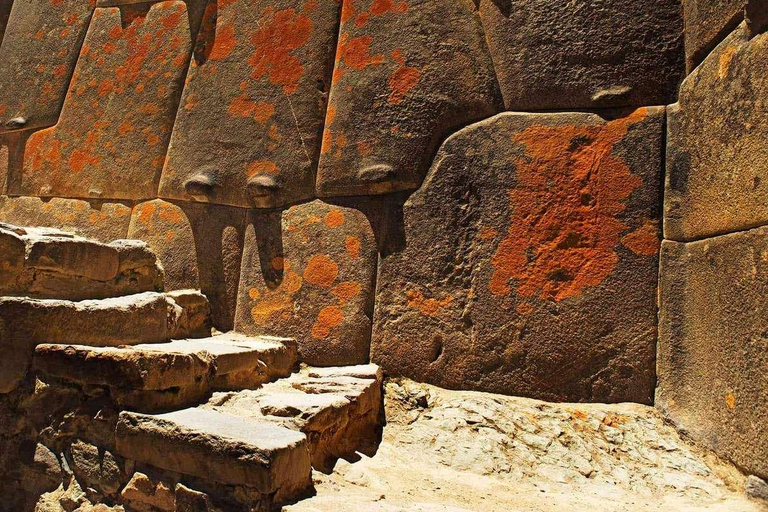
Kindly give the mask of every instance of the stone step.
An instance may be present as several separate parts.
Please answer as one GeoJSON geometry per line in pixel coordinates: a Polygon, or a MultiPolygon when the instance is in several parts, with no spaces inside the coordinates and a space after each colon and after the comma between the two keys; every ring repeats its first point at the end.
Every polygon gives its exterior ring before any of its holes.
{"type": "Polygon", "coordinates": [[[73,301],[54,299],[36,299],[20,297],[0,297],[0,347],[4,356],[0,361],[0,393],[7,393],[16,387],[28,369],[36,346],[41,343],[62,344],[76,343],[82,346],[109,347],[164,342],[173,339],[209,336],[210,332],[210,311],[204,296],[195,291],[183,291],[168,294],[149,292],[120,297],[96,300],[73,301]]]}
{"type": "Polygon", "coordinates": [[[150,291],[163,291],[163,269],[146,243],[138,240],[119,240],[106,244],[50,228],[29,228],[0,223],[0,267],[3,271],[0,277],[0,295],[11,296],[25,296],[37,298],[78,300],[114,297],[150,291]]]}
{"type": "Polygon", "coordinates": [[[313,467],[321,472],[330,473],[339,458],[355,460],[357,451],[371,456],[375,453],[379,443],[383,421],[382,388],[383,374],[377,365],[359,365],[346,367],[316,368],[306,368],[286,379],[282,379],[255,390],[214,394],[209,401],[200,408],[214,411],[259,422],[269,422],[302,432],[307,436],[313,467]]]}
{"type": "Polygon", "coordinates": [[[311,466],[306,435],[267,421],[257,421],[235,417],[212,410],[190,408],[165,414],[153,415],[122,411],[116,429],[116,452],[123,457],[158,468],[226,485],[247,486],[252,500],[254,489],[260,496],[256,499],[270,508],[305,495],[312,489],[311,466]]]}
{"type": "Polygon", "coordinates": [[[199,339],[184,339],[167,342],[115,347],[100,347],[60,344],[41,344],[35,349],[34,368],[43,374],[82,385],[107,387],[120,408],[147,412],[188,406],[202,401],[214,390],[229,390],[256,387],[275,379],[289,376],[297,363],[297,349],[295,340],[270,337],[249,337],[235,333],[199,339]]]}

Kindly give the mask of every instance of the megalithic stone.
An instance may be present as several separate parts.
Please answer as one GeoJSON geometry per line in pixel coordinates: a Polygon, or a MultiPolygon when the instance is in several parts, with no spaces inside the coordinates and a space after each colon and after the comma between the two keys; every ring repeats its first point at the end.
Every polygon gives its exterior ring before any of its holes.
{"type": "Polygon", "coordinates": [[[401,375],[445,387],[526,396],[553,401],[652,402],[655,378],[656,302],[660,221],[659,216],[664,107],[642,108],[610,120],[586,113],[538,114],[505,113],[467,127],[449,138],[443,145],[424,184],[404,205],[405,248],[383,257],[379,264],[371,359],[391,375],[401,375]]]}
{"type": "Polygon", "coordinates": [[[3,34],[3,10],[11,6],[7,0],[0,0],[0,70],[0,133],[7,131],[36,129],[51,126],[57,121],[78,56],[97,0],[21,0],[14,2],[3,34]]]}
{"type": "Polygon", "coordinates": [[[28,142],[20,184],[8,190],[12,194],[105,199],[139,199],[155,197],[181,91],[192,50],[187,4],[180,1],[163,2],[96,9],[58,123],[53,127],[33,133],[28,142]]]}
{"type": "Polygon", "coordinates": [[[269,208],[282,206],[313,198],[315,194],[314,182],[340,13],[340,2],[333,0],[229,0],[209,3],[199,39],[200,56],[192,63],[172,136],[167,162],[161,180],[160,197],[200,201],[246,207],[269,208]]]}
{"type": "Polygon", "coordinates": [[[379,194],[419,188],[441,141],[459,127],[492,115],[501,109],[501,99],[480,21],[470,0],[344,0],[341,25],[317,181],[318,195],[322,197],[379,194]]]}
{"type": "Polygon", "coordinates": [[[655,0],[651,6],[647,0],[568,1],[561,0],[480,0],[479,8],[507,110],[561,110],[566,109],[658,105],[672,102],[684,73],[683,24],[679,0],[655,0]]]}

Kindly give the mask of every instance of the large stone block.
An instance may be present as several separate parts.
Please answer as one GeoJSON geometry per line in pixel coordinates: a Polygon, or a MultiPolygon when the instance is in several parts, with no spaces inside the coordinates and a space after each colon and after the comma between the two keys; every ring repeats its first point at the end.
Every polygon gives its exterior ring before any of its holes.
{"type": "Polygon", "coordinates": [[[680,91],[679,105],[669,109],[664,232],[666,238],[681,241],[689,241],[719,234],[751,228],[768,222],[768,145],[764,142],[768,136],[768,119],[765,114],[768,104],[768,76],[760,70],[768,68],[768,32],[751,38],[747,24],[743,24],[720,44],[694,72],[685,79],[680,91]]]}
{"type": "MultiPolygon", "coordinates": [[[[0,132],[23,129],[37,129],[54,125],[58,118],[62,105],[95,4],[95,0],[21,0],[14,3],[0,47],[0,68],[4,71],[0,76],[0,132]]],[[[7,0],[0,0],[0,28],[3,6],[8,4],[7,0]]]]}
{"type": "Polygon", "coordinates": [[[155,197],[181,91],[192,49],[189,20],[185,2],[169,0],[153,4],[96,9],[62,109],[57,126],[34,133],[27,142],[23,173],[17,186],[9,187],[9,193],[20,195],[113,199],[141,199],[155,197]]]}
{"type": "Polygon", "coordinates": [[[344,0],[340,33],[318,172],[317,190],[320,197],[378,194],[418,188],[441,141],[458,127],[493,115],[501,109],[501,99],[480,21],[472,0],[344,0]]]}
{"type": "Polygon", "coordinates": [[[326,366],[363,363],[368,362],[377,257],[374,235],[367,217],[358,210],[315,201],[284,210],[267,213],[252,212],[249,217],[242,267],[235,328],[240,332],[291,337],[297,339],[301,361],[311,365],[326,366]]]}
{"type": "Polygon", "coordinates": [[[223,331],[232,330],[236,306],[246,218],[246,210],[232,207],[185,203],[175,204],[159,200],[153,200],[136,205],[133,210],[128,237],[145,241],[155,253],[165,269],[165,286],[166,290],[189,289],[200,289],[208,298],[211,304],[214,327],[223,331]]]}
{"type": "Polygon", "coordinates": [[[339,19],[341,1],[291,0],[236,0],[209,4],[198,41],[204,46],[199,59],[192,62],[178,113],[160,186],[160,197],[174,199],[190,199],[246,207],[273,208],[310,199],[315,196],[315,176],[339,19]]]}
{"type": "Polygon", "coordinates": [[[510,110],[534,110],[637,106],[664,104],[674,101],[679,83],[684,73],[683,23],[679,0],[656,0],[650,6],[647,0],[616,0],[580,2],[556,0],[480,0],[480,11],[506,107],[510,110]]]}
{"type": "Polygon", "coordinates": [[[380,261],[371,360],[390,372],[447,387],[529,396],[553,401],[652,402],[655,377],[656,293],[659,238],[660,173],[662,164],[664,108],[642,108],[609,121],[592,114],[502,114],[466,128],[449,138],[440,150],[424,185],[404,205],[405,248],[380,261]]]}
{"type": "Polygon", "coordinates": [[[685,23],[685,41],[686,63],[688,71],[691,72],[729,33],[733,31],[744,18],[744,9],[748,0],[682,0],[685,23]]]}
{"type": "Polygon", "coordinates": [[[0,196],[0,221],[21,226],[34,226],[56,228],[103,242],[127,238],[132,208],[124,203],[58,198],[47,200],[35,197],[12,197],[0,196]]]}
{"type": "Polygon", "coordinates": [[[698,441],[734,462],[745,471],[768,479],[768,383],[765,378],[768,365],[768,227],[688,243],[666,241],[661,245],[660,298],[661,303],[659,333],[657,406],[678,426],[698,441]]]}

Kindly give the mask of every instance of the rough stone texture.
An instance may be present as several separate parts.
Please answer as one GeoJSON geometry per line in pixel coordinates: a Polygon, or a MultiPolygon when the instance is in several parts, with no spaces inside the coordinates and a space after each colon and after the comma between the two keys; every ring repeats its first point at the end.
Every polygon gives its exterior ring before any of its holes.
{"type": "Polygon", "coordinates": [[[746,25],[742,23],[684,82],[680,91],[679,106],[670,109],[668,135],[664,233],[666,238],[681,241],[689,241],[719,234],[751,228],[768,222],[768,147],[765,143],[768,132],[768,120],[765,115],[768,92],[768,75],[755,71],[768,67],[768,34],[759,35],[751,39],[746,25]]]}
{"type": "Polygon", "coordinates": [[[686,63],[688,72],[692,72],[707,56],[744,18],[744,10],[748,0],[682,0],[685,23],[685,41],[686,63]]]}
{"type": "Polygon", "coordinates": [[[14,197],[0,196],[0,221],[21,226],[36,226],[56,228],[103,242],[127,238],[132,207],[122,203],[55,198],[49,200],[33,197],[14,197]]]}
{"type": "Polygon", "coordinates": [[[591,114],[502,114],[459,131],[444,144],[424,185],[404,206],[405,248],[380,261],[371,358],[389,373],[411,377],[449,388],[474,389],[560,401],[653,402],[656,327],[656,285],[659,239],[659,198],[664,108],[643,108],[609,121],[591,114]]]}
{"type": "Polygon", "coordinates": [[[186,4],[180,1],[165,1],[145,6],[128,6],[120,8],[99,8],[95,12],[63,106],[60,119],[56,126],[34,133],[27,142],[23,173],[18,188],[10,188],[9,193],[21,195],[114,199],[139,199],[155,197],[192,47],[186,4]]]}
{"type": "Polygon", "coordinates": [[[765,370],[768,365],[768,325],[765,298],[768,292],[768,227],[690,243],[666,242],[662,244],[660,278],[660,325],[656,403],[673,422],[697,440],[751,473],[768,478],[768,460],[759,454],[768,453],[768,389],[765,370]]]}
{"type": "Polygon", "coordinates": [[[175,509],[175,499],[174,492],[166,485],[162,482],[154,482],[146,475],[140,472],[135,472],[126,486],[121,492],[121,498],[128,504],[137,510],[150,512],[156,509],[165,512],[173,512],[175,509]]]}
{"type": "Polygon", "coordinates": [[[13,2],[13,0],[0,0],[0,43],[2,42],[7,25],[8,20],[13,2]]]}
{"type": "Polygon", "coordinates": [[[679,0],[657,0],[650,5],[647,0],[610,0],[599,2],[548,0],[480,0],[480,11],[507,110],[534,110],[640,106],[663,104],[673,102],[684,71],[683,24],[679,0]]]}
{"type": "Polygon", "coordinates": [[[231,330],[234,322],[246,219],[246,210],[224,206],[191,204],[175,204],[159,200],[137,204],[133,210],[127,237],[146,241],[162,263],[165,271],[165,286],[166,290],[185,289],[200,289],[211,303],[214,326],[221,331],[231,330]]]}
{"type": "Polygon", "coordinates": [[[171,299],[163,294],[148,292],[140,294],[116,298],[75,302],[63,300],[52,300],[9,297],[0,298],[0,346],[4,356],[0,361],[0,393],[10,392],[25,374],[32,359],[34,348],[38,343],[70,343],[74,341],[80,344],[95,346],[113,346],[163,342],[173,338],[184,338],[189,336],[188,328],[179,321],[184,315],[183,309],[171,299]]]}
{"type": "Polygon", "coordinates": [[[288,378],[266,385],[258,390],[229,393],[216,393],[203,408],[253,420],[272,422],[302,432],[307,435],[313,468],[329,474],[339,458],[355,459],[358,452],[372,456],[376,452],[383,424],[382,395],[383,375],[375,365],[313,369],[308,367],[288,378]]]}
{"type": "Polygon", "coordinates": [[[271,498],[277,504],[305,493],[311,488],[311,468],[306,438],[303,434],[265,422],[250,421],[208,410],[193,408],[154,416],[128,412],[121,413],[116,432],[117,452],[138,461],[169,470],[213,480],[225,484],[246,485],[271,498]]]}
{"type": "Polygon", "coordinates": [[[751,474],[747,479],[745,485],[745,493],[751,498],[761,500],[768,504],[768,482],[765,481],[751,474]]]}
{"type": "Polygon", "coordinates": [[[355,209],[314,201],[285,210],[266,213],[253,212],[249,216],[242,267],[235,330],[250,334],[266,334],[291,337],[297,339],[301,361],[311,365],[326,366],[363,363],[368,362],[377,258],[375,240],[369,221],[363,213],[355,209]]]}
{"type": "Polygon", "coordinates": [[[492,115],[501,109],[501,100],[479,18],[474,11],[473,0],[438,1],[430,0],[345,0],[342,12],[341,26],[318,173],[317,190],[320,197],[378,194],[418,188],[441,141],[456,128],[492,115]]]}
{"type": "Polygon", "coordinates": [[[201,201],[247,207],[273,208],[315,197],[315,179],[327,93],[329,89],[341,2],[308,0],[254,1],[236,0],[209,4],[198,41],[203,46],[200,57],[192,62],[169,148],[168,160],[163,172],[160,190],[160,197],[201,201]]]}
{"type": "MultiPolygon", "coordinates": [[[[49,0],[21,0],[14,3],[0,49],[0,66],[3,70],[0,80],[0,132],[19,129],[33,129],[51,126],[57,122],[62,105],[95,4],[95,0],[62,0],[53,2],[49,0]]],[[[0,0],[0,4],[7,4],[7,0],[0,0]]]]}

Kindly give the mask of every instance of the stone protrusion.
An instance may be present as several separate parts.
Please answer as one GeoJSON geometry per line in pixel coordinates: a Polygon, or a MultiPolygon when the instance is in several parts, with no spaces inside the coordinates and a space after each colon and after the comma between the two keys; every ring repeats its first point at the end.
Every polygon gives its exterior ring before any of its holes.
{"type": "Polygon", "coordinates": [[[193,408],[159,415],[150,415],[128,412],[121,413],[116,432],[116,451],[120,454],[142,463],[183,474],[195,476],[223,484],[247,486],[262,494],[271,504],[278,505],[307,493],[312,488],[311,467],[306,435],[268,422],[252,421],[209,410],[193,408]]]}

